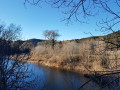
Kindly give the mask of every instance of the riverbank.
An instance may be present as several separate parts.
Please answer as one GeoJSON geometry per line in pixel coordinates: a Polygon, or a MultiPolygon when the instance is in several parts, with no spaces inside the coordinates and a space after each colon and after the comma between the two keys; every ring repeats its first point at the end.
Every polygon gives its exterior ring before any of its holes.
{"type": "Polygon", "coordinates": [[[90,73],[86,70],[85,69],[81,64],[74,63],[72,67],[71,64],[68,64],[62,63],[62,66],[60,63],[56,63],[48,62],[41,61],[37,62],[39,61],[36,61],[32,60],[34,61],[30,60],[26,60],[28,61],[23,61],[29,63],[34,63],[40,65],[46,66],[52,68],[63,70],[70,71],[82,74],[86,74],[90,73]],[[78,67],[78,65],[79,65],[79,66],[78,67]]]}
{"type": "Polygon", "coordinates": [[[53,73],[55,69],[55,71],[58,69],[62,69],[57,71],[61,71],[62,70],[67,71],[79,73],[78,75],[82,75],[87,78],[89,78],[89,82],[86,83],[88,83],[92,81],[95,81],[98,85],[103,86],[109,84],[111,81],[112,79],[114,81],[115,80],[117,76],[113,76],[114,75],[114,73],[113,71],[113,75],[111,73],[110,75],[108,74],[104,75],[103,72],[101,75],[97,73],[97,71],[92,72],[94,73],[90,73],[90,71],[88,71],[80,62],[76,62],[69,64],[71,63],[66,64],[68,63],[62,62],[61,61],[62,65],[60,63],[56,62],[51,62],[47,60],[37,60],[32,58],[32,57],[28,59],[28,58],[27,54],[26,56],[23,57],[25,58],[20,58],[23,56],[17,57],[21,60],[23,61],[21,62],[30,63],[34,63],[38,65],[39,67],[39,65],[42,66],[46,66],[50,68],[52,68],[53,73]]]}
{"type": "MultiPolygon", "coordinates": [[[[99,61],[89,61],[91,62],[84,60],[80,60],[83,59],[79,56],[76,56],[78,55],[72,57],[73,61],[67,59],[63,59],[63,56],[62,59],[64,60],[61,60],[54,58],[49,57],[48,54],[46,58],[45,55],[46,57],[45,53],[44,55],[40,55],[40,53],[38,56],[31,54],[22,54],[24,55],[15,56],[11,57],[11,59],[15,59],[23,62],[34,63],[40,65],[47,66],[51,68],[54,68],[64,70],[70,71],[82,74],[88,77],[90,76],[88,75],[92,75],[96,74],[96,75],[101,73],[102,71],[102,74],[111,73],[109,72],[114,72],[115,70],[114,68],[114,70],[107,68],[103,67],[100,63],[99,61]]],[[[119,67],[118,68],[119,70],[119,67]]]]}
{"type": "Polygon", "coordinates": [[[55,62],[53,59],[52,61],[44,59],[45,60],[38,60],[31,57],[30,59],[29,57],[29,60],[26,59],[27,57],[28,56],[24,57],[24,60],[23,58],[22,62],[33,63],[38,64],[36,65],[41,65],[46,66],[50,68],[58,69],[67,71],[74,72],[87,76],[90,76],[96,74],[93,72],[96,70],[93,70],[92,66],[90,71],[87,67],[88,66],[83,66],[85,65],[80,62],[81,61],[69,63],[67,62],[55,62]]]}
{"type": "Polygon", "coordinates": [[[120,50],[106,50],[106,43],[104,41],[96,40],[91,40],[89,41],[84,41],[80,43],[76,43],[75,41],[70,42],[66,42],[58,43],[52,48],[49,44],[47,45],[41,44],[32,49],[30,53],[31,61],[32,62],[50,67],[66,70],[67,70],[71,71],[85,74],[89,74],[102,71],[104,72],[101,74],[108,72],[106,71],[111,72],[115,70],[120,70],[120,66],[119,68],[118,66],[120,62],[120,55],[119,57],[120,50]]]}
{"type": "Polygon", "coordinates": [[[26,54],[27,55],[13,56],[10,58],[14,60],[16,59],[22,62],[29,63],[34,63],[40,65],[46,66],[52,68],[59,69],[63,70],[70,71],[82,74],[89,74],[89,72],[79,61],[77,62],[70,62],[72,63],[66,62],[57,62],[54,60],[48,60],[44,58],[44,60],[40,60],[32,57],[26,54]]]}

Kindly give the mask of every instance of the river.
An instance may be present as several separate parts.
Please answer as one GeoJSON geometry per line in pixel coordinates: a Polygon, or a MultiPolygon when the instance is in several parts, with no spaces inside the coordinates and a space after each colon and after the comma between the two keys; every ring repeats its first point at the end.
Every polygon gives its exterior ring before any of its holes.
{"type": "MultiPolygon", "coordinates": [[[[41,90],[39,89],[48,90],[79,90],[77,89],[87,81],[90,79],[84,77],[83,75],[73,72],[65,71],[57,69],[50,68],[48,67],[35,64],[31,63],[27,63],[26,66],[28,66],[29,70],[31,70],[32,75],[31,78],[35,78],[34,82],[36,83],[35,87],[33,84],[33,89],[32,89],[28,87],[29,90],[31,89],[31,90],[35,89],[33,90],[41,90]]],[[[82,89],[87,90],[98,90],[99,88],[99,87],[95,82],[91,82],[82,89]]]]}

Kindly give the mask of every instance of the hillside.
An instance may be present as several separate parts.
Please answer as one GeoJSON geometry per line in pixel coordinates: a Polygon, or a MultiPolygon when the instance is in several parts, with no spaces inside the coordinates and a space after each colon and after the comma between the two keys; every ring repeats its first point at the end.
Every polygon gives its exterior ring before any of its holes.
{"type": "Polygon", "coordinates": [[[28,42],[33,44],[35,47],[37,44],[37,43],[45,41],[46,40],[38,39],[29,39],[23,42],[28,42]]]}
{"type": "Polygon", "coordinates": [[[74,39],[69,41],[74,41],[78,43],[80,43],[84,41],[97,40],[101,40],[106,42],[107,43],[115,44],[115,45],[119,43],[120,43],[120,30],[117,31],[103,36],[94,36],[80,39],[74,39]]]}
{"type": "MultiPolygon", "coordinates": [[[[109,34],[104,36],[95,36],[79,39],[75,39],[71,40],[61,41],[57,42],[58,44],[62,46],[62,44],[69,43],[69,42],[73,42],[73,41],[77,43],[80,43],[89,42],[93,40],[94,41],[105,41],[103,42],[107,43],[108,46],[106,47],[110,47],[106,49],[109,50],[115,50],[116,48],[119,49],[120,45],[119,46],[120,40],[120,29],[119,31],[112,33],[109,34]]],[[[39,39],[38,39],[32,38],[34,39],[23,40],[25,41],[19,40],[14,42],[15,44],[19,44],[20,48],[22,48],[22,50],[29,49],[30,50],[38,45],[41,45],[39,44],[43,45],[44,43],[45,40],[39,39]],[[41,43],[42,41],[43,43],[41,43]]]]}

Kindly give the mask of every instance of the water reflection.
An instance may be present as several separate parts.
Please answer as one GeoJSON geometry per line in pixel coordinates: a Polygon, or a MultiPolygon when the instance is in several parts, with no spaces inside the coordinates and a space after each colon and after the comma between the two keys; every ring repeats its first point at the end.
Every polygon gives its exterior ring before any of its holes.
{"type": "MultiPolygon", "coordinates": [[[[76,73],[65,71],[60,70],[56,69],[52,69],[48,67],[36,65],[37,64],[30,64],[29,62],[29,69],[32,70],[33,76],[30,78],[35,78],[35,79],[34,83],[35,82],[33,86],[34,90],[41,90],[39,89],[48,90],[79,90],[77,89],[89,79],[86,78],[82,75],[76,73]]],[[[86,90],[93,90],[91,89],[98,90],[99,88],[99,87],[96,83],[92,82],[90,84],[83,88],[86,90]]]]}

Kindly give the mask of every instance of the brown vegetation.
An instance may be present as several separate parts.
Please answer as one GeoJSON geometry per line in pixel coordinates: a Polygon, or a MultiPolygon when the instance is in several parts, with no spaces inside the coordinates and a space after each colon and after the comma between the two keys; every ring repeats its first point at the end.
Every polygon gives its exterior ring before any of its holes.
{"type": "Polygon", "coordinates": [[[48,44],[46,48],[44,44],[36,46],[31,52],[32,58],[33,59],[39,63],[42,64],[49,66],[56,67],[69,70],[80,71],[87,71],[85,72],[92,71],[102,71],[115,70],[116,68],[114,67],[118,66],[118,58],[119,51],[114,51],[106,50],[107,46],[104,41],[96,40],[92,39],[88,41],[83,41],[79,43],[77,43],[74,41],[70,41],[58,43],[55,46],[53,50],[48,44]]]}

